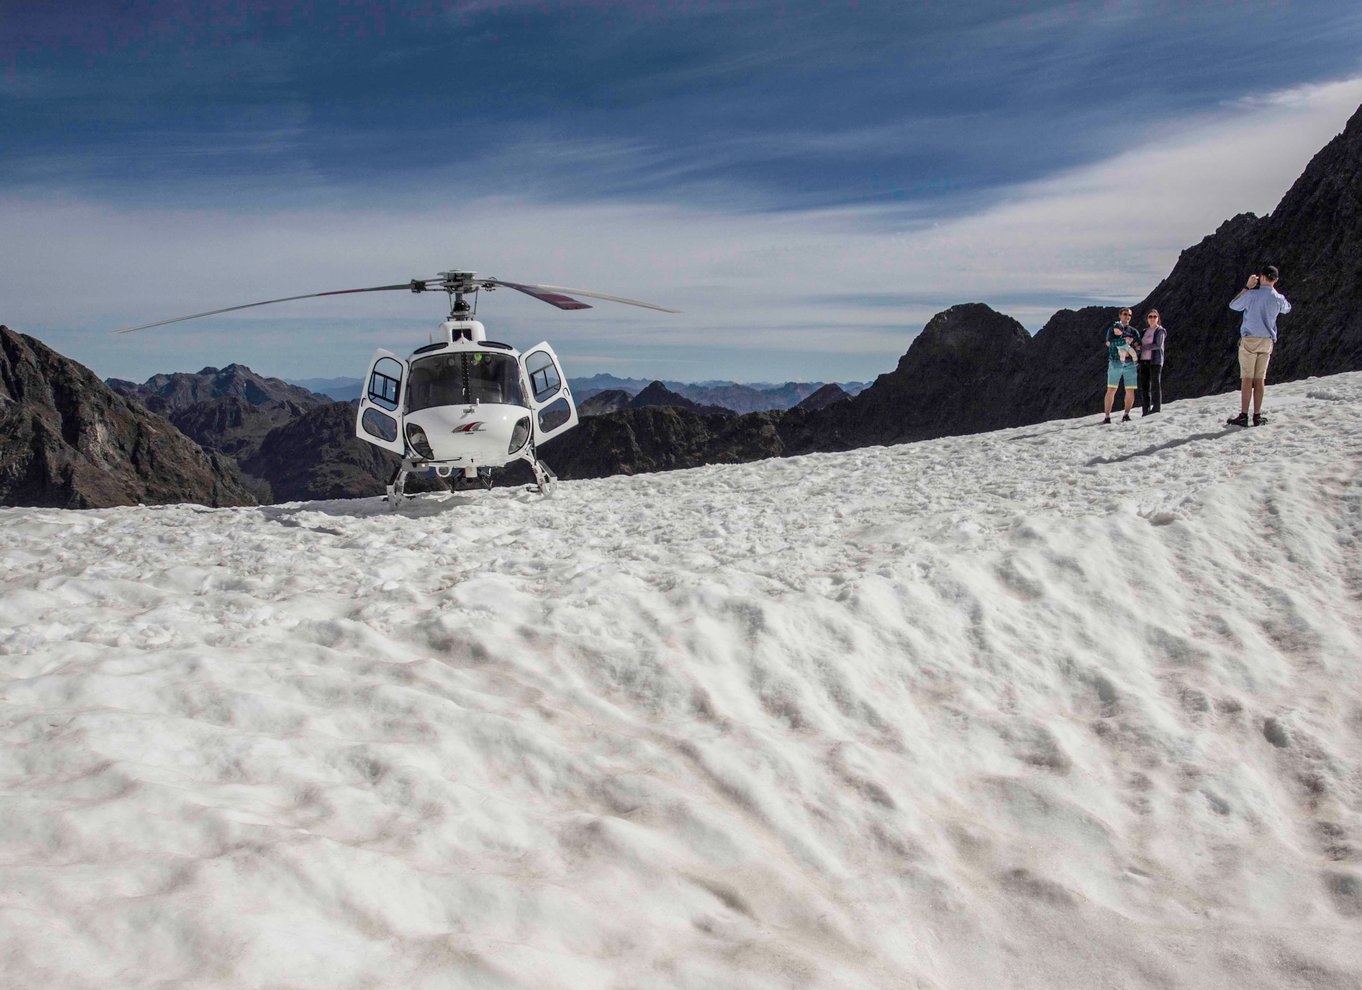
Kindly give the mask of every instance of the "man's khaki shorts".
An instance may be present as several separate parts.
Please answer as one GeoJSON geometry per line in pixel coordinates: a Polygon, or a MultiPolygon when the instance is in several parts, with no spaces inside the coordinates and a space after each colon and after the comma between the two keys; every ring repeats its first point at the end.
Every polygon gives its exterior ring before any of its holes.
{"type": "Polygon", "coordinates": [[[1269,337],[1240,337],[1239,360],[1242,379],[1265,380],[1267,367],[1273,348],[1274,341],[1269,337]]]}

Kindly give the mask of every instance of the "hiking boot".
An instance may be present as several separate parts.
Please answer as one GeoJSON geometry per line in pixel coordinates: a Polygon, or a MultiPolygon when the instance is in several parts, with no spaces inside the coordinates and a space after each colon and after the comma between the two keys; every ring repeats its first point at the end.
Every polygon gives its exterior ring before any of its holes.
{"type": "Polygon", "coordinates": [[[1121,422],[1131,422],[1131,416],[1127,413],[1123,415],[1121,422]]]}
{"type": "Polygon", "coordinates": [[[1236,416],[1228,418],[1226,421],[1227,425],[1243,427],[1249,426],[1249,418],[1247,412],[1242,412],[1236,416]]]}
{"type": "Polygon", "coordinates": [[[1109,415],[1101,421],[1101,425],[1108,425],[1111,423],[1111,419],[1109,415]]]}
{"type": "Polygon", "coordinates": [[[1254,427],[1267,424],[1269,421],[1269,417],[1264,414],[1254,414],[1251,421],[1254,427]]]}

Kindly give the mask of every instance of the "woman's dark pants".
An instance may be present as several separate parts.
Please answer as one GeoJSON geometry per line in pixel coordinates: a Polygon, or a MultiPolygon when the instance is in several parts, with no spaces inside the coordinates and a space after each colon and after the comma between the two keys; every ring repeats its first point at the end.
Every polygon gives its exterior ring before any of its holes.
{"type": "Polygon", "coordinates": [[[1151,361],[1140,360],[1137,367],[1139,396],[1143,415],[1160,411],[1162,398],[1161,389],[1161,378],[1162,366],[1151,361]]]}

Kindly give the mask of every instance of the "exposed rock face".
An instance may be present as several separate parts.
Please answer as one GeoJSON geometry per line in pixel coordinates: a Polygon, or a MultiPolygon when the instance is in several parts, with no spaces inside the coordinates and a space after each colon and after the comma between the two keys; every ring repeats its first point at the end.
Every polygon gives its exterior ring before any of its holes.
{"type": "Polygon", "coordinates": [[[260,376],[244,365],[233,364],[221,369],[205,368],[196,374],[182,373],[155,375],[142,385],[115,379],[108,380],[110,387],[167,418],[186,434],[206,448],[228,454],[240,462],[255,456],[264,438],[272,429],[290,422],[309,410],[334,401],[278,379],[260,376]]]}
{"type": "Polygon", "coordinates": [[[785,449],[775,422],[781,413],[755,413],[742,416],[704,414],[674,406],[644,406],[586,419],[575,429],[549,442],[541,454],[562,479],[579,479],[692,467],[713,463],[742,462],[780,455],[785,449]]]}
{"type": "Polygon", "coordinates": [[[229,459],[207,453],[168,422],[114,392],[85,367],[58,354],[35,339],[0,326],[0,504],[92,508],[143,503],[156,504],[195,502],[211,506],[255,504],[229,459]]]}
{"type": "MultiPolygon", "coordinates": [[[[372,496],[381,495],[400,462],[397,456],[354,437],[355,407],[349,403],[327,402],[316,406],[297,418],[271,431],[260,443],[258,451],[243,459],[242,466],[250,475],[267,480],[275,502],[372,496]]],[[[413,483],[411,490],[421,490],[413,483]]]]}
{"type": "Polygon", "coordinates": [[[277,378],[266,378],[255,373],[248,367],[234,363],[221,369],[207,367],[196,373],[157,374],[141,385],[119,379],[110,379],[108,385],[121,394],[137,399],[154,412],[166,415],[196,404],[224,398],[236,398],[250,406],[264,408],[277,404],[286,406],[291,403],[298,411],[333,400],[277,378]]]}
{"type": "Polygon", "coordinates": [[[579,416],[583,418],[617,411],[628,407],[633,397],[629,392],[621,389],[611,389],[594,393],[584,400],[578,401],[577,405],[579,416]]]}
{"type": "MultiPolygon", "coordinates": [[[[1061,310],[1054,315],[1029,343],[1016,373],[1005,382],[1006,405],[1011,411],[1013,425],[1067,417],[1100,410],[1105,389],[1106,352],[1104,342],[1105,329],[1118,317],[1120,307],[1086,307],[1079,310],[1061,310]]],[[[1171,398],[1166,380],[1165,399],[1171,398]]]]}
{"type": "MultiPolygon", "coordinates": [[[[892,373],[881,376],[871,387],[854,398],[846,407],[830,407],[821,414],[842,429],[853,428],[856,447],[872,443],[895,443],[953,434],[984,431],[1006,426],[1011,418],[1002,385],[1012,379],[1032,338],[1021,324],[981,303],[957,305],[931,318],[892,373]]],[[[833,445],[842,447],[844,437],[833,445]]]]}

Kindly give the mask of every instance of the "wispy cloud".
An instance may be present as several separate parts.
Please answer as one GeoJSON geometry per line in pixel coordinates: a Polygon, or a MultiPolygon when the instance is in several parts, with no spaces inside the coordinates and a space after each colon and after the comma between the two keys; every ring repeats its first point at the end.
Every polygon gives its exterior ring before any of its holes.
{"type": "Polygon", "coordinates": [[[0,284],[10,325],[59,337],[61,347],[105,373],[128,377],[239,360],[268,372],[296,377],[353,373],[373,346],[414,344],[439,317],[439,300],[398,294],[296,304],[254,314],[153,331],[134,343],[103,332],[115,325],[273,296],[395,281],[461,265],[508,277],[616,291],[683,309],[681,318],[603,305],[586,313],[563,315],[506,292],[482,301],[484,316],[502,337],[524,345],[549,336],[582,375],[608,356],[612,370],[664,377],[867,378],[890,368],[929,316],[955,302],[985,300],[1036,330],[1057,308],[1136,299],[1167,273],[1181,250],[1239,211],[1269,212],[1312,154],[1336,133],[1362,99],[1362,78],[1265,95],[1248,114],[1239,106],[1137,132],[1129,150],[1089,167],[1016,187],[997,205],[922,229],[914,222],[894,230],[884,210],[858,209],[763,213],[697,210],[649,203],[531,203],[511,198],[487,198],[456,208],[437,195],[422,209],[298,210],[261,215],[187,210],[129,211],[70,200],[4,199],[0,208],[9,221],[0,284]]]}

